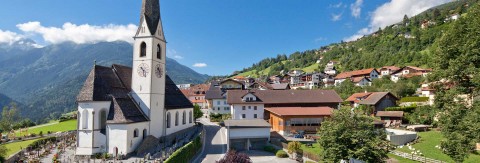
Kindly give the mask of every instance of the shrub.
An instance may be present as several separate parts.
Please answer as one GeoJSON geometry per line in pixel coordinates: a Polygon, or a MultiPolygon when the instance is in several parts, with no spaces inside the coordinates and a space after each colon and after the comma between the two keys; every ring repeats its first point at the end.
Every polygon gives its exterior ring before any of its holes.
{"type": "Polygon", "coordinates": [[[43,131],[40,131],[39,134],[40,137],[43,137],[43,131]]]}
{"type": "Polygon", "coordinates": [[[234,150],[229,150],[225,155],[223,158],[216,162],[217,163],[252,163],[251,158],[250,160],[249,156],[244,153],[238,153],[234,150]]]}
{"type": "Polygon", "coordinates": [[[198,137],[193,140],[195,141],[190,142],[184,146],[175,151],[165,162],[166,163],[181,163],[190,162],[190,161],[198,152],[201,149],[202,145],[200,138],[201,137],[198,137]]]}
{"type": "Polygon", "coordinates": [[[384,110],[387,111],[403,111],[409,113],[410,113],[414,111],[416,107],[415,106],[412,106],[408,107],[389,107],[384,110]]]}
{"type": "Polygon", "coordinates": [[[288,158],[289,157],[287,153],[286,152],[282,150],[278,150],[276,153],[276,157],[281,158],[288,158]]]}
{"type": "Polygon", "coordinates": [[[287,150],[288,148],[288,153],[290,153],[290,154],[294,152],[298,152],[301,148],[301,143],[297,141],[292,141],[294,142],[289,142],[288,145],[287,150]]]}
{"type": "Polygon", "coordinates": [[[266,146],[262,149],[265,149],[263,150],[271,153],[275,153],[276,152],[276,148],[272,146],[266,146]]]}

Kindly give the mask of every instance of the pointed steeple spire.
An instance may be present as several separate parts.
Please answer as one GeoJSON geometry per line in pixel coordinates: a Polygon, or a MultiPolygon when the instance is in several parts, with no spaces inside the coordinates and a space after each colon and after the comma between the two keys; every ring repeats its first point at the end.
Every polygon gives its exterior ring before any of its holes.
{"type": "Polygon", "coordinates": [[[146,21],[147,26],[151,33],[151,35],[154,35],[157,31],[158,24],[160,20],[160,13],[159,0],[142,0],[142,9],[141,14],[140,25],[143,24],[143,21],[146,21]]]}

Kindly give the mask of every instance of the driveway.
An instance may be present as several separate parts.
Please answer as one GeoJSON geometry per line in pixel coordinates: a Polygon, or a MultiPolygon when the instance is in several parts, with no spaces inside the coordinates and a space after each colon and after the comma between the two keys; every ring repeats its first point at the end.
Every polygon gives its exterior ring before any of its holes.
{"type": "Polygon", "coordinates": [[[205,144],[204,149],[202,149],[202,154],[192,162],[198,163],[196,162],[209,163],[213,163],[223,157],[223,156],[226,152],[227,144],[225,132],[226,134],[226,129],[221,127],[216,124],[210,122],[209,119],[204,118],[200,118],[200,123],[204,124],[204,127],[206,131],[205,144]]]}

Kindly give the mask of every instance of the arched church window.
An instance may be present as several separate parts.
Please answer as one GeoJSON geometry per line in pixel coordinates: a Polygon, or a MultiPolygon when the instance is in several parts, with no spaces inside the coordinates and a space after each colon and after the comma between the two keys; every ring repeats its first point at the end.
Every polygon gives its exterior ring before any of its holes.
{"type": "Polygon", "coordinates": [[[168,111],[166,118],[167,129],[168,128],[170,128],[171,124],[171,117],[169,112],[168,111]]]}
{"type": "Polygon", "coordinates": [[[144,129],[143,132],[143,138],[144,140],[147,136],[147,129],[144,129]]]}
{"type": "Polygon", "coordinates": [[[158,43],[157,45],[157,58],[160,59],[161,59],[161,50],[162,50],[160,45],[158,43]]]}
{"type": "Polygon", "coordinates": [[[140,57],[145,57],[146,55],[146,43],[144,42],[142,42],[140,46],[140,57]]]}
{"type": "Polygon", "coordinates": [[[182,124],[186,124],[186,113],[187,112],[183,111],[182,118],[182,124]]]}
{"type": "Polygon", "coordinates": [[[138,137],[139,135],[138,136],[139,132],[138,134],[139,130],[137,129],[135,129],[133,135],[134,133],[134,138],[138,137]]]}
{"type": "Polygon", "coordinates": [[[179,120],[179,115],[178,110],[175,115],[175,126],[178,126],[178,121],[179,123],[178,118],[179,120]]]}
{"type": "Polygon", "coordinates": [[[192,123],[193,120],[192,111],[189,111],[189,123],[192,123]]]}
{"type": "Polygon", "coordinates": [[[101,129],[106,129],[106,121],[107,119],[106,110],[101,110],[99,115],[100,117],[99,116],[100,124],[99,122],[100,128],[101,129]]]}
{"type": "Polygon", "coordinates": [[[82,115],[82,127],[83,129],[87,129],[88,127],[88,115],[89,117],[88,112],[87,110],[83,110],[81,117],[82,115]]]}

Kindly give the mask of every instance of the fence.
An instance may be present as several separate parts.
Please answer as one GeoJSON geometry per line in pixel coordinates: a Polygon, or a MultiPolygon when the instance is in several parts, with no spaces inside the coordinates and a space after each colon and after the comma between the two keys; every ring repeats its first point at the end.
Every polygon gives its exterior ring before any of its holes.
{"type": "Polygon", "coordinates": [[[427,163],[446,163],[445,161],[441,161],[425,157],[426,156],[421,156],[413,154],[406,153],[398,151],[392,151],[391,153],[398,156],[408,159],[417,161],[427,163]]]}

